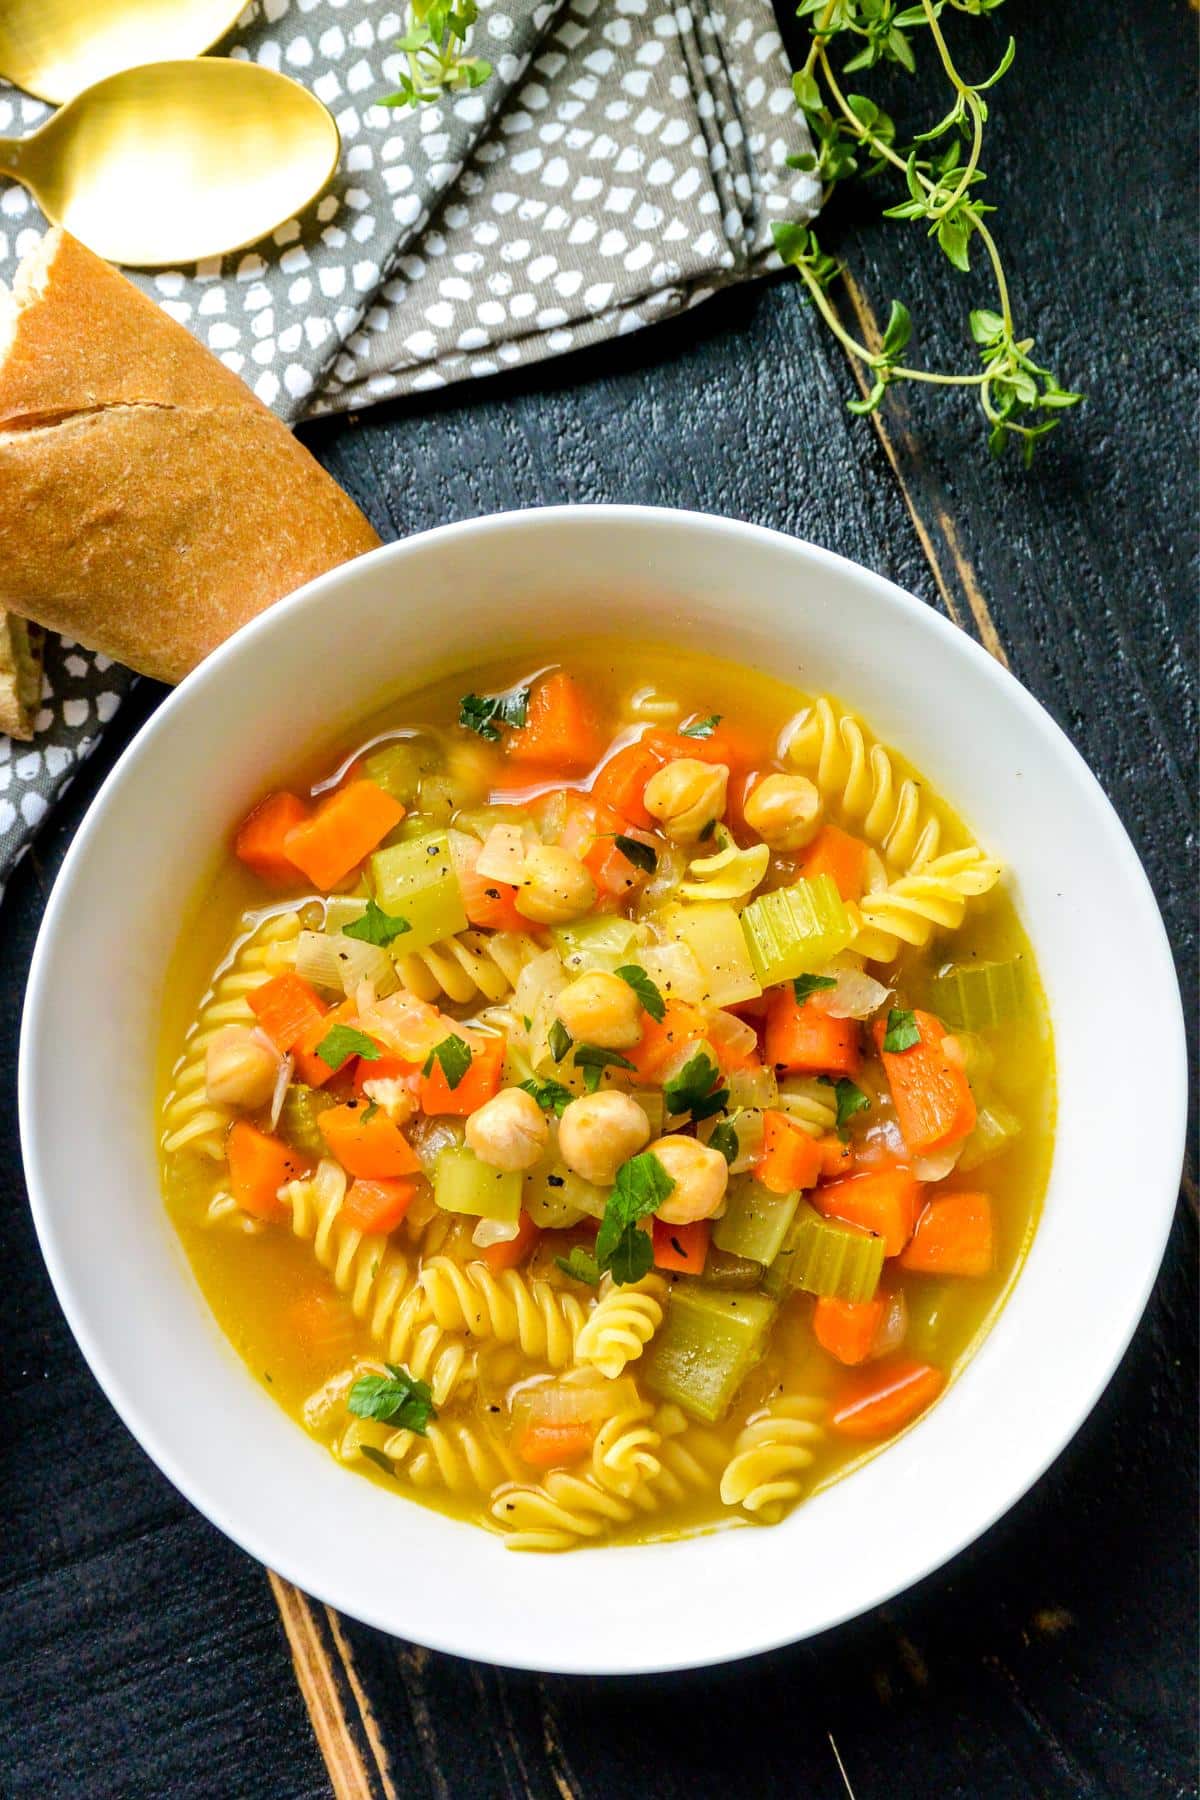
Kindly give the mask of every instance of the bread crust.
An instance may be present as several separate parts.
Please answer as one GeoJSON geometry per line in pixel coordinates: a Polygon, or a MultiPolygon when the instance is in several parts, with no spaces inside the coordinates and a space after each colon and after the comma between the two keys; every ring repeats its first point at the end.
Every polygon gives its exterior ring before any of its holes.
{"type": "Polygon", "coordinates": [[[378,545],[378,536],[358,508],[243,382],[128,281],[66,234],[55,230],[23,266],[9,301],[7,344],[0,344],[0,605],[166,682],[176,682],[242,623],[312,578],[378,545]]]}

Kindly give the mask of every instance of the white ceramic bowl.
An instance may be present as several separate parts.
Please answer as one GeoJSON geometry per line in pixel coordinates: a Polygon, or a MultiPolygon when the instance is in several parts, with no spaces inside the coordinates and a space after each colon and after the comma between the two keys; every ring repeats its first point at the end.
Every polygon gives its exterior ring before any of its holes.
{"type": "Polygon", "coordinates": [[[74,1334],[114,1407],[161,1469],[223,1532],[299,1586],[366,1622],[440,1650],[508,1665],[566,1672],[631,1673],[716,1663],[800,1639],[881,1602],[950,1558],[1018,1499],[1067,1443],[1109,1380],[1146,1304],[1173,1214],[1184,1136],[1185,1062],[1179,994],[1163,927],[1136,855],[1100,788],[1060,730],[1013,678],[945,620],[884,580],[823,550],[758,528],[698,515],[634,508],[564,508],[499,516],[441,529],[380,550],[321,579],[240,631],[159,709],[113,771],[79,832],[51,897],[29,979],[20,1070],[21,1127],[31,1201],[46,1262],[74,1334]],[[552,1569],[506,1551],[498,1539],[407,1502],[343,1470],[285,1416],[246,1371],[210,1316],[160,1202],[152,1088],[164,970],[203,859],[263,789],[377,703],[386,684],[410,685],[499,653],[545,659],[598,632],[635,651],[639,637],[687,642],[846,698],[922,769],[1006,864],[1046,982],[1057,1042],[1060,1124],[1044,1218],[1017,1288],[983,1348],[943,1400],[902,1440],[772,1529],[739,1529],[663,1546],[578,1551],[552,1569]],[[1157,1056],[1124,1062],[1116,1096],[1110,1021],[1135,1015],[1156,1020],[1157,1056]]]}

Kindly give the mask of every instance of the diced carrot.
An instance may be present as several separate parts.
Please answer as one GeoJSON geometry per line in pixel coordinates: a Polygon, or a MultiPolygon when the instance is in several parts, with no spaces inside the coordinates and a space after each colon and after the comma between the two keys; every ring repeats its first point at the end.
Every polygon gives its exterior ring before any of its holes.
{"type": "Polygon", "coordinates": [[[278,1189],[307,1171],[311,1164],[300,1154],[280,1140],[262,1131],[245,1119],[237,1119],[230,1128],[226,1142],[231,1191],[240,1208],[258,1218],[274,1222],[287,1216],[287,1208],[277,1200],[278,1189]]]}
{"type": "Polygon", "coordinates": [[[647,781],[662,765],[662,759],[644,739],[620,749],[599,768],[592,783],[591,791],[594,798],[613,809],[625,822],[644,829],[651,829],[655,823],[645,808],[643,795],[647,781]]]}
{"type": "Polygon", "coordinates": [[[647,1015],[643,1021],[643,1036],[640,1044],[623,1052],[643,1081],[654,1082],[659,1080],[689,1042],[705,1037],[706,1017],[700,1009],[687,1003],[667,1000],[662,1021],[654,1021],[647,1015]]]}
{"type": "Polygon", "coordinates": [[[832,1133],[821,1137],[817,1142],[822,1157],[821,1180],[833,1181],[850,1174],[854,1167],[854,1155],[849,1145],[832,1133]]]}
{"type": "Polygon", "coordinates": [[[780,1073],[824,1073],[854,1075],[860,1066],[859,1028],[856,1020],[834,1018],[817,1005],[812,997],[797,1003],[792,983],[788,982],[772,990],[769,999],[765,1043],[766,1061],[780,1073]]]}
{"type": "Polygon", "coordinates": [[[596,837],[591,847],[581,860],[601,893],[621,897],[629,893],[645,876],[617,846],[610,837],[596,837]]]}
{"type": "Polygon", "coordinates": [[[991,1272],[994,1256],[993,1207],[987,1194],[963,1191],[931,1199],[918,1217],[912,1240],[900,1258],[900,1266],[911,1271],[943,1275],[980,1276],[991,1272]]]}
{"type": "Polygon", "coordinates": [[[373,1181],[418,1173],[421,1167],[415,1153],[400,1129],[382,1109],[372,1109],[359,1100],[353,1100],[319,1113],[317,1123],[331,1153],[348,1173],[357,1179],[373,1181]]]}
{"type": "Polygon", "coordinates": [[[813,1332],[820,1345],[839,1361],[847,1365],[855,1365],[864,1361],[869,1354],[888,1304],[887,1298],[878,1295],[868,1301],[852,1302],[830,1296],[822,1296],[817,1299],[813,1312],[813,1332]]]}
{"type": "MultiPolygon", "coordinates": [[[[322,1087],[330,1080],[334,1072],[318,1053],[319,1046],[335,1025],[352,1023],[357,1017],[356,1001],[348,998],[337,1004],[319,1020],[312,1022],[292,1046],[296,1077],[311,1086],[322,1087]]],[[[342,1066],[352,1079],[353,1068],[348,1063],[342,1066]]]]}
{"type": "Polygon", "coordinates": [[[503,1036],[487,1036],[471,1034],[461,1028],[455,1033],[472,1048],[472,1059],[469,1067],[455,1087],[450,1087],[441,1064],[435,1056],[428,1074],[422,1073],[417,1084],[420,1107],[428,1115],[468,1116],[496,1094],[501,1086],[506,1044],[503,1036]]]}
{"type": "Polygon", "coordinates": [[[699,1275],[703,1272],[707,1258],[711,1228],[709,1219],[686,1224],[670,1224],[654,1217],[652,1224],[653,1258],[655,1266],[668,1271],[699,1275]]]}
{"type": "Polygon", "coordinates": [[[577,1421],[560,1424],[529,1423],[516,1439],[517,1454],[527,1463],[535,1467],[548,1468],[577,1461],[591,1451],[597,1428],[594,1423],[577,1421]]]}
{"type": "Polygon", "coordinates": [[[582,773],[592,768],[603,751],[603,740],[594,710],[579,684],[564,670],[556,670],[538,684],[531,695],[525,727],[507,732],[505,747],[509,758],[517,762],[552,767],[565,773],[582,773]]]}
{"type": "Polygon", "coordinates": [[[284,840],[290,830],[309,817],[309,807],[292,792],[280,791],[267,796],[244,819],[236,834],[235,849],[237,857],[263,879],[279,882],[295,882],[301,871],[284,851],[284,840]]]}
{"type": "Polygon", "coordinates": [[[313,816],[291,828],[284,839],[285,852],[319,889],[327,891],[339,885],[405,816],[405,808],[392,795],[371,780],[357,780],[339,788],[321,802],[313,816]]]}
{"type": "Polygon", "coordinates": [[[762,759],[762,749],[723,721],[706,737],[693,737],[680,732],[658,729],[648,732],[641,741],[646,747],[655,751],[664,762],[685,758],[711,763],[723,763],[734,773],[749,769],[762,759]]]}
{"type": "Polygon", "coordinates": [[[926,1155],[944,1149],[970,1134],[976,1124],[976,1107],[969,1081],[962,1066],[956,1039],[950,1052],[943,1051],[942,1042],[948,1035],[937,1017],[917,1009],[913,1018],[920,1035],[919,1041],[904,1051],[890,1052],[883,1049],[887,1026],[881,1019],[874,1029],[905,1144],[913,1155],[926,1155]]]}
{"type": "Polygon", "coordinates": [[[853,1176],[815,1188],[812,1195],[813,1204],[824,1214],[858,1226],[884,1238],[886,1257],[898,1256],[912,1237],[922,1185],[907,1166],[894,1166],[874,1173],[853,1176]]]}
{"type": "Polygon", "coordinates": [[[367,1081],[387,1080],[402,1081],[412,1085],[415,1095],[415,1080],[421,1065],[396,1056],[384,1055],[373,1061],[354,1058],[353,1079],[355,1092],[362,1094],[367,1081]]]}
{"type": "Polygon", "coordinates": [[[856,1439],[875,1439],[897,1432],[921,1413],[937,1398],[945,1384],[944,1374],[934,1367],[905,1358],[889,1358],[848,1379],[835,1399],[831,1422],[834,1429],[844,1436],[856,1439]]]}
{"type": "Polygon", "coordinates": [[[824,873],[831,876],[843,900],[857,904],[861,900],[865,883],[868,846],[863,840],[827,823],[819,830],[799,861],[798,868],[800,876],[811,880],[824,873]]]}
{"type": "Polygon", "coordinates": [[[340,1217],[366,1234],[387,1234],[402,1222],[416,1193],[416,1182],[402,1178],[378,1179],[355,1179],[351,1185],[340,1208],[340,1217]]]}
{"type": "Polygon", "coordinates": [[[289,1305],[286,1316],[287,1335],[307,1353],[332,1361],[343,1351],[348,1351],[361,1336],[361,1329],[354,1318],[351,1308],[343,1296],[327,1287],[310,1287],[303,1290],[289,1305]]]}
{"type": "Polygon", "coordinates": [[[307,1034],[321,1026],[328,1009],[309,982],[290,971],[269,980],[247,996],[247,1002],[262,1029],[281,1053],[286,1054],[307,1034]]]}
{"type": "Polygon", "coordinates": [[[516,1268],[526,1260],[541,1235],[540,1229],[527,1212],[522,1211],[519,1216],[517,1237],[489,1245],[483,1250],[483,1258],[491,1272],[497,1275],[507,1270],[516,1268]]]}
{"type": "Polygon", "coordinates": [[[476,864],[484,846],[473,841],[456,850],[454,861],[464,908],[468,920],[473,926],[496,930],[528,932],[531,923],[518,912],[515,903],[517,887],[477,873],[476,864]]]}
{"type": "Polygon", "coordinates": [[[815,1186],[821,1173],[823,1159],[820,1145],[782,1111],[769,1109],[763,1112],[763,1152],[755,1168],[756,1179],[773,1193],[783,1195],[815,1186]]]}

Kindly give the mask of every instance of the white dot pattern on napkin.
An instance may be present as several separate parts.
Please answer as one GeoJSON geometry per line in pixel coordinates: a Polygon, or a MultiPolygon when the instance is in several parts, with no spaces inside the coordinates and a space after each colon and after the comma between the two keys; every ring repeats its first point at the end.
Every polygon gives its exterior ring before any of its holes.
{"type": "MultiPolygon", "coordinates": [[[[818,184],[788,163],[810,147],[768,0],[482,0],[473,48],[495,65],[485,86],[420,109],[387,109],[374,101],[395,87],[403,59],[392,46],[405,27],[404,9],[389,0],[251,0],[223,49],[301,80],[332,109],[343,139],[336,179],[304,219],[285,222],[263,245],[182,269],[134,274],[134,280],[288,421],[484,376],[638,329],[774,265],[769,226],[776,217],[810,218],[818,206],[818,184]]],[[[37,825],[91,747],[132,678],[105,660],[51,639],[36,744],[27,748],[0,737],[0,886],[37,825]]],[[[0,187],[0,277],[8,280],[45,225],[25,189],[0,187]]],[[[0,83],[0,133],[34,130],[50,109],[0,83]]]]}

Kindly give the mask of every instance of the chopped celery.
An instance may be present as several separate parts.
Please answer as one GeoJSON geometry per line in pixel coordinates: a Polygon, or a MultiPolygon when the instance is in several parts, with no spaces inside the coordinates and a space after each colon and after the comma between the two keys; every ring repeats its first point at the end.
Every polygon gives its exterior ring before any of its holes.
{"type": "Polygon", "coordinates": [[[1006,961],[975,962],[944,966],[931,980],[929,992],[930,1007],[950,1028],[977,1031],[1001,1024],[1021,1011],[1026,1001],[1026,985],[1024,965],[1020,956],[1006,961]]]}
{"type": "Polygon", "coordinates": [[[767,1270],[763,1284],[766,1291],[781,1298],[795,1289],[855,1302],[873,1298],[884,1262],[884,1238],[821,1216],[804,1200],[798,1201],[795,1218],[779,1254],[767,1270]]]}
{"type": "Polygon", "coordinates": [[[751,1176],[742,1176],[731,1182],[727,1196],[725,1214],[715,1222],[711,1240],[718,1248],[735,1256],[749,1258],[765,1265],[773,1263],[783,1244],[796,1212],[799,1199],[798,1193],[781,1196],[771,1192],[751,1176]]]}
{"type": "Polygon", "coordinates": [[[301,1083],[293,1083],[286,1089],[278,1122],[278,1134],[293,1148],[307,1155],[320,1157],[327,1155],[327,1148],[317,1123],[320,1114],[336,1104],[336,1099],[320,1090],[301,1083]]]}
{"type": "Polygon", "coordinates": [[[752,964],[763,987],[819,970],[850,943],[852,926],[832,877],[822,874],[811,880],[802,878],[791,885],[761,895],[749,903],[740,917],[752,964]]]}
{"type": "Polygon", "coordinates": [[[447,774],[432,774],[421,777],[417,798],[420,811],[439,827],[448,826],[458,807],[465,803],[465,797],[452,777],[447,774]]]}
{"type": "Polygon", "coordinates": [[[962,1172],[970,1171],[991,1157],[1000,1153],[1021,1130],[1020,1119],[1000,1102],[993,1100],[978,1106],[975,1128],[965,1142],[956,1167],[962,1172]]]}
{"type": "Polygon", "coordinates": [[[765,1352],[767,1336],[777,1309],[776,1301],[761,1293],[722,1290],[684,1279],[673,1286],[666,1318],[652,1341],[640,1366],[646,1386],[665,1400],[676,1402],[688,1414],[710,1424],[721,1420],[744,1379],[765,1352]]]}
{"type": "Polygon", "coordinates": [[[729,1254],[710,1246],[702,1274],[698,1277],[705,1285],[743,1290],[758,1288],[763,1276],[763,1265],[754,1260],[729,1254]]]}
{"type": "Polygon", "coordinates": [[[957,1352],[955,1346],[970,1336],[975,1327],[972,1323],[972,1297],[969,1292],[970,1284],[954,1278],[931,1279],[925,1277],[906,1286],[908,1319],[904,1348],[920,1359],[940,1363],[952,1361],[957,1352]]]}
{"type": "Polygon", "coordinates": [[[427,739],[411,738],[390,740],[377,746],[364,759],[363,774],[407,807],[411,807],[416,799],[421,777],[440,767],[441,757],[437,746],[427,739]]]}
{"type": "Polygon", "coordinates": [[[435,829],[435,819],[418,811],[409,812],[384,841],[384,847],[390,847],[394,844],[408,842],[416,838],[423,837],[435,829]]]}
{"type": "Polygon", "coordinates": [[[746,1068],[734,1068],[725,1079],[729,1090],[729,1105],[731,1110],[738,1108],[772,1108],[776,1106],[778,1097],[778,1085],[776,1075],[772,1069],[759,1065],[746,1068]]]}
{"type": "Polygon", "coordinates": [[[571,923],[551,928],[551,937],[566,968],[573,972],[588,971],[600,969],[611,971],[625,961],[643,930],[633,921],[618,914],[585,917],[571,923]]]}
{"type": "Polygon", "coordinates": [[[464,930],[468,923],[446,833],[434,832],[374,853],[368,861],[377,902],[387,913],[407,919],[410,931],[395,940],[395,954],[411,954],[464,930]]]}
{"type": "Polygon", "coordinates": [[[548,1158],[525,1173],[523,1204],[536,1224],[551,1229],[567,1228],[585,1215],[597,1219],[603,1219],[609,1190],[586,1182],[555,1158],[548,1158]]]}
{"type": "Polygon", "coordinates": [[[337,952],[338,945],[350,941],[338,934],[310,931],[301,931],[296,941],[295,971],[302,978],[318,988],[339,994],[343,994],[342,971],[337,952]]]}
{"type": "Polygon", "coordinates": [[[758,996],[763,989],[752,965],[738,914],[731,905],[723,903],[704,903],[688,905],[671,903],[660,910],[658,921],[673,940],[685,944],[695,958],[705,982],[704,1000],[715,1008],[729,1006],[758,996]]]}
{"type": "Polygon", "coordinates": [[[442,1210],[515,1224],[520,1214],[523,1183],[521,1173],[500,1170],[482,1161],[466,1146],[445,1148],[438,1154],[433,1177],[435,1202],[442,1210]]]}

